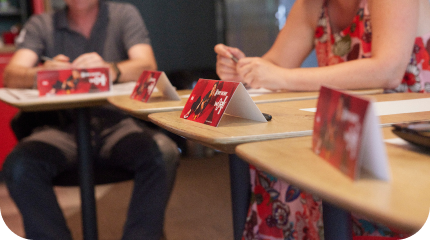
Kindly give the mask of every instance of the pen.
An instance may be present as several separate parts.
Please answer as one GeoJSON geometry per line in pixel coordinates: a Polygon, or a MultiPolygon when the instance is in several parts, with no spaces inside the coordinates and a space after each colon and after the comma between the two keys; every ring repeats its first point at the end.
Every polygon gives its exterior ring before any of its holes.
{"type": "Polygon", "coordinates": [[[231,54],[230,58],[236,63],[238,62],[238,60],[235,56],[231,54]]]}
{"type": "MultiPolygon", "coordinates": [[[[236,63],[239,61],[233,54],[230,54],[230,58],[236,63]]],[[[250,89],[250,87],[246,84],[248,83],[243,83],[243,85],[244,85],[246,89],[250,89]]]]}
{"type": "Polygon", "coordinates": [[[269,121],[273,118],[272,117],[271,115],[266,113],[262,113],[266,120],[269,121]]]}
{"type": "Polygon", "coordinates": [[[41,60],[46,61],[53,61],[55,60],[51,58],[46,56],[41,56],[41,58],[40,56],[41,60]]]}
{"type": "Polygon", "coordinates": [[[20,97],[15,94],[10,90],[7,88],[6,87],[6,91],[12,96],[18,100],[20,100],[20,97]]]}

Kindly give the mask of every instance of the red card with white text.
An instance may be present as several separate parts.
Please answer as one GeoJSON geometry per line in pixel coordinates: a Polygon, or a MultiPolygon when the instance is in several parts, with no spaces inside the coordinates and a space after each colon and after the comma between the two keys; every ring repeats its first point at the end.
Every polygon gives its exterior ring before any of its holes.
{"type": "Polygon", "coordinates": [[[136,83],[136,85],[130,97],[132,99],[138,100],[144,102],[149,102],[151,96],[154,91],[154,89],[158,89],[163,95],[165,97],[170,100],[175,100],[180,101],[180,98],[176,90],[171,84],[164,72],[156,71],[143,71],[139,79],[136,83]]]}
{"type": "Polygon", "coordinates": [[[352,179],[359,179],[361,174],[369,174],[374,177],[383,180],[389,180],[390,177],[387,158],[379,124],[379,120],[375,114],[374,105],[372,101],[336,90],[325,87],[321,87],[314,123],[313,138],[313,148],[314,152],[352,179]]]}
{"type": "Polygon", "coordinates": [[[109,68],[89,68],[87,69],[70,69],[48,70],[42,70],[37,72],[37,87],[39,91],[39,96],[46,96],[59,95],[83,93],[88,93],[105,92],[110,91],[111,87],[109,79],[109,68]]]}
{"type": "Polygon", "coordinates": [[[263,122],[267,122],[267,121],[262,114],[249,95],[242,83],[216,80],[200,79],[194,88],[180,116],[182,118],[217,127],[223,115],[227,114],[235,116],[263,122]]]}

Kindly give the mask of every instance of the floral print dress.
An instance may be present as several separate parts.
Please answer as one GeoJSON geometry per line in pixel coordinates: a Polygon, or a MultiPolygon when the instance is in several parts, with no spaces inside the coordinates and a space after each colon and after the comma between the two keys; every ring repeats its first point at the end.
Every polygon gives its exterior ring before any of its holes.
{"type": "MultiPolygon", "coordinates": [[[[368,8],[367,0],[362,0],[359,9],[350,26],[338,33],[333,33],[330,27],[329,17],[327,11],[327,1],[325,1],[315,34],[315,49],[319,67],[327,66],[358,59],[371,57],[371,42],[372,34],[370,14],[368,8]]],[[[416,37],[414,46],[411,50],[411,57],[401,84],[396,89],[387,89],[386,92],[430,92],[430,59],[429,55],[430,49],[430,33],[423,36],[416,37]]]]}
{"type": "MultiPolygon", "coordinates": [[[[245,227],[242,237],[243,240],[291,240],[296,239],[317,240],[324,239],[324,234],[322,216],[322,204],[320,199],[270,175],[250,165],[252,195],[245,227]]],[[[351,25],[339,33],[332,33],[329,24],[329,19],[327,11],[327,1],[325,1],[315,34],[315,48],[319,66],[327,66],[362,58],[371,57],[371,23],[367,4],[367,0],[363,0],[351,25]]],[[[429,63],[430,37],[430,33],[425,36],[416,38],[410,61],[402,82],[396,89],[386,90],[388,92],[430,92],[430,68],[429,63]]],[[[353,213],[353,236],[382,236],[398,238],[407,237],[387,227],[367,220],[353,213]]]]}

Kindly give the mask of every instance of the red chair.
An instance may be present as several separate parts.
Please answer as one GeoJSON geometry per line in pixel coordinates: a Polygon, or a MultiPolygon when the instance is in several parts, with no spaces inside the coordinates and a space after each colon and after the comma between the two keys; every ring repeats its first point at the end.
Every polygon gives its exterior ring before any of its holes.
{"type": "MultiPolygon", "coordinates": [[[[16,138],[10,127],[10,122],[13,117],[18,111],[18,109],[0,101],[0,160],[0,171],[1,171],[5,158],[10,152],[16,144],[17,142],[16,138]]],[[[3,71],[13,54],[14,53],[0,53],[0,88],[4,87],[3,86],[3,71]]]]}
{"type": "Polygon", "coordinates": [[[355,236],[354,235],[353,240],[400,240],[400,238],[388,237],[383,237],[367,236],[355,236]]]}

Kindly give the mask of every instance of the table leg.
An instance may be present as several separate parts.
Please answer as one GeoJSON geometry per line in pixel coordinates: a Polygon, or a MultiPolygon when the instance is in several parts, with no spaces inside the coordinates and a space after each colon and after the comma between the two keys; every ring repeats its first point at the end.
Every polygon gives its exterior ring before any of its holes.
{"type": "Polygon", "coordinates": [[[251,188],[250,185],[250,180],[249,165],[234,154],[229,154],[230,175],[231,187],[232,208],[233,216],[233,224],[234,240],[240,240],[244,229],[247,214],[249,206],[251,188]]]}
{"type": "Polygon", "coordinates": [[[351,217],[350,213],[333,205],[323,201],[323,211],[324,233],[324,239],[335,240],[352,240],[352,224],[351,217]]]}
{"type": "Polygon", "coordinates": [[[90,125],[89,108],[79,108],[76,109],[77,117],[77,142],[78,152],[80,181],[81,201],[83,232],[84,240],[94,240],[98,239],[95,198],[94,189],[94,176],[90,129],[90,125]]]}

